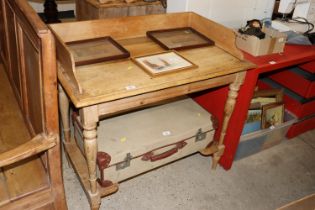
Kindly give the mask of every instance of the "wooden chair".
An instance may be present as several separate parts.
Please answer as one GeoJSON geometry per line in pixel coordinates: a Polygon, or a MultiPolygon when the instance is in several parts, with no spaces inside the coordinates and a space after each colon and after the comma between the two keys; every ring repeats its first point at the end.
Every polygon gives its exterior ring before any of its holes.
{"type": "Polygon", "coordinates": [[[21,209],[51,209],[60,210],[67,209],[64,194],[61,165],[58,119],[56,62],[54,41],[50,31],[25,0],[0,0],[0,49],[2,64],[0,62],[0,210],[21,209]]]}

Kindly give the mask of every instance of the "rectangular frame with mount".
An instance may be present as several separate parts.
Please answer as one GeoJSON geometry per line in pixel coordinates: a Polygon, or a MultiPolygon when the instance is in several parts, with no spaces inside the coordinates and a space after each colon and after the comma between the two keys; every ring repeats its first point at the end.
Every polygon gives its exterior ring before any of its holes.
{"type": "Polygon", "coordinates": [[[130,53],[112,38],[109,36],[104,37],[91,39],[68,42],[66,44],[70,50],[73,56],[76,66],[85,65],[101,62],[119,59],[126,58],[130,57],[130,53]]]}
{"type": "Polygon", "coordinates": [[[194,29],[190,27],[185,27],[181,28],[165,29],[161,30],[149,31],[147,32],[147,36],[157,43],[162,47],[165,49],[170,50],[178,50],[194,48],[214,45],[214,41],[213,41],[204,35],[194,29]]]}

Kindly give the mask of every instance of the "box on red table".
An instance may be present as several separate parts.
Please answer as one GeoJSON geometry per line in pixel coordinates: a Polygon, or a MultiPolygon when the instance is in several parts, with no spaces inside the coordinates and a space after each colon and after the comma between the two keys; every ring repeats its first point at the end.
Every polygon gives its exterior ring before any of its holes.
{"type": "Polygon", "coordinates": [[[236,38],[236,44],[238,48],[254,56],[268,55],[269,54],[279,53],[283,52],[287,36],[286,34],[270,28],[263,28],[263,33],[264,31],[266,35],[264,39],[259,39],[258,37],[251,35],[242,34],[238,32],[236,32],[237,37],[236,38]]]}

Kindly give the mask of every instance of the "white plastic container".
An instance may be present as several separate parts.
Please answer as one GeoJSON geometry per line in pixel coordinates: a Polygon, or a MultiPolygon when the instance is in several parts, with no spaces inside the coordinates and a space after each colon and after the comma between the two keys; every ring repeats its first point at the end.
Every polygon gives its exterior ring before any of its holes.
{"type": "Polygon", "coordinates": [[[261,151],[281,143],[282,140],[285,139],[286,134],[291,125],[297,122],[297,118],[291,113],[287,111],[285,111],[284,121],[285,122],[280,125],[276,126],[273,128],[264,129],[250,133],[241,136],[237,151],[234,159],[237,160],[257,153],[261,151]]]}

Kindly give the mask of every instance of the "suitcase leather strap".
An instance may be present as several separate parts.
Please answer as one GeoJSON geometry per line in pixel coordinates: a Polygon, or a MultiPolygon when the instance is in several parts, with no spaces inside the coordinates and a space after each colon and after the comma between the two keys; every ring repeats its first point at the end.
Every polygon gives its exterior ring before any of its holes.
{"type": "Polygon", "coordinates": [[[160,154],[156,154],[154,153],[156,150],[151,151],[143,155],[142,160],[145,161],[149,161],[153,162],[156,161],[169,157],[174,154],[178,152],[178,150],[183,148],[188,144],[184,141],[182,141],[177,143],[174,145],[176,146],[171,149],[160,154]]]}
{"type": "Polygon", "coordinates": [[[100,173],[100,178],[97,179],[97,180],[101,187],[108,187],[112,185],[114,184],[109,180],[106,180],[104,176],[104,169],[107,168],[111,160],[111,156],[108,154],[104,152],[98,152],[97,155],[97,165],[99,169],[100,173]]]}

